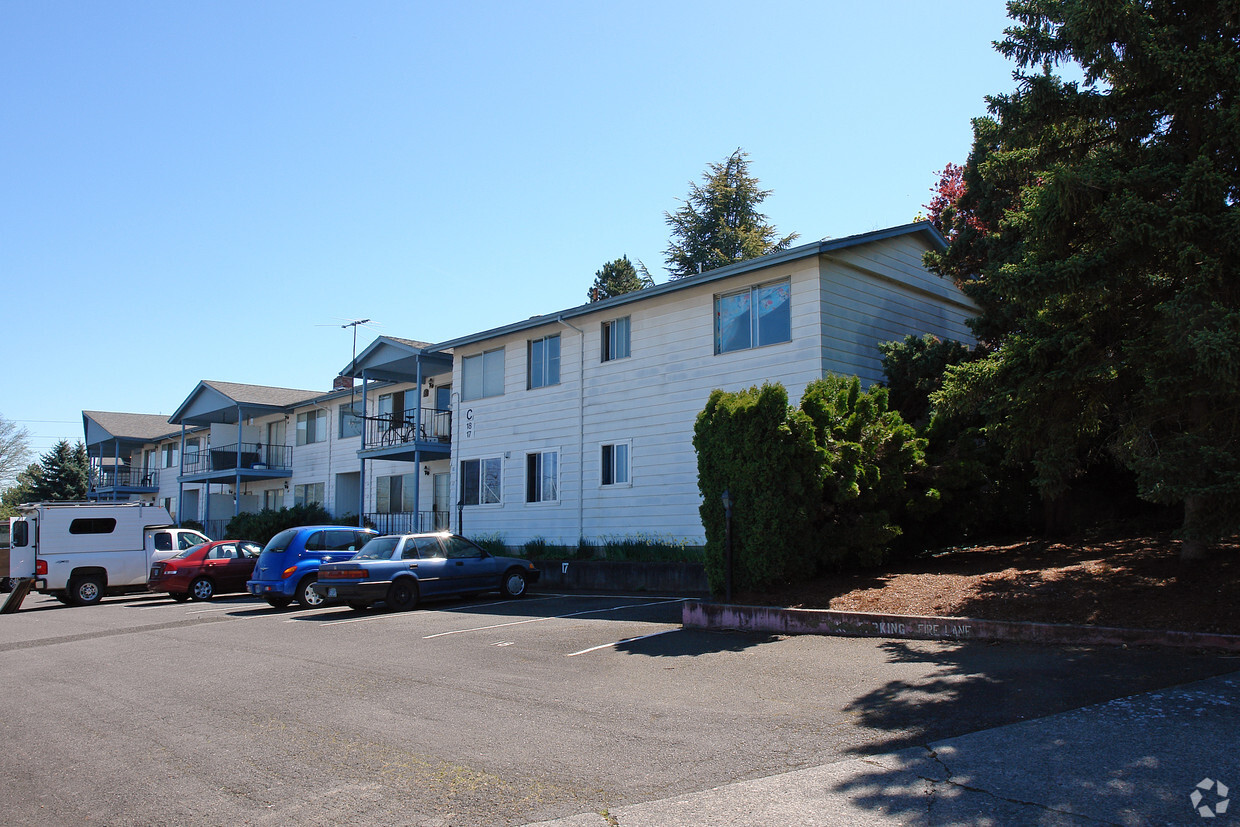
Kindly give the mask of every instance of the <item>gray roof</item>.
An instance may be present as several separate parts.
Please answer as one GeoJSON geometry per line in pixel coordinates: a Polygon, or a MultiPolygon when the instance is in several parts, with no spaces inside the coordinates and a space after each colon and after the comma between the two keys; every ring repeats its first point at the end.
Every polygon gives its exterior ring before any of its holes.
{"type": "Polygon", "coordinates": [[[604,300],[534,317],[518,322],[439,343],[430,348],[430,352],[439,352],[524,330],[531,329],[566,318],[570,318],[629,304],[698,285],[727,278],[782,263],[824,254],[837,250],[906,235],[915,235],[937,249],[944,249],[948,243],[930,222],[923,221],[835,239],[826,239],[664,283],[604,300]]]}
{"type": "Polygon", "coordinates": [[[296,405],[332,393],[328,391],[313,391],[205,380],[200,383],[217,391],[235,402],[245,405],[256,405],[282,407],[296,405]]]}
{"type": "Polygon", "coordinates": [[[83,417],[91,420],[113,437],[120,438],[129,438],[150,441],[181,432],[178,426],[173,425],[165,415],[116,412],[82,411],[83,417]]]}

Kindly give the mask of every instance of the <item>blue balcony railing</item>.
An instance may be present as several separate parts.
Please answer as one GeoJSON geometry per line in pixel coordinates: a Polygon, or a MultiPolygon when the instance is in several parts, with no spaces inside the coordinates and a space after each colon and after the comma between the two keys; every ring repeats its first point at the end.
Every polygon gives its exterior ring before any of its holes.
{"type": "Polygon", "coordinates": [[[159,471],[154,469],[137,469],[125,467],[115,468],[107,468],[97,467],[92,470],[94,476],[95,490],[107,490],[123,488],[138,488],[157,489],[159,485],[159,471]]]}
{"type": "Polygon", "coordinates": [[[397,414],[390,413],[364,417],[366,425],[365,448],[375,448],[424,442],[447,444],[451,442],[451,411],[422,408],[420,428],[416,418],[416,409],[409,409],[397,414]]]}
{"type": "Polygon", "coordinates": [[[240,443],[193,452],[187,451],[184,457],[183,474],[188,475],[217,471],[240,469],[267,470],[289,470],[292,466],[292,447],[285,445],[277,445],[258,443],[240,443]]]}

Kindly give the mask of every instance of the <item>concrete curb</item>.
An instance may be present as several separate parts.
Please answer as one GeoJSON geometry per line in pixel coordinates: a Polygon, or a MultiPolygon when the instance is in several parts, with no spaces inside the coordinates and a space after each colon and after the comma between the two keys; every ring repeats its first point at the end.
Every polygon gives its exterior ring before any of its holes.
{"type": "Polygon", "coordinates": [[[683,607],[682,622],[685,628],[746,631],[791,635],[824,635],[958,641],[996,641],[1078,645],[1124,645],[1206,649],[1240,652],[1240,636],[1219,634],[1097,627],[950,617],[927,617],[824,610],[731,605],[688,600],[683,607]]]}

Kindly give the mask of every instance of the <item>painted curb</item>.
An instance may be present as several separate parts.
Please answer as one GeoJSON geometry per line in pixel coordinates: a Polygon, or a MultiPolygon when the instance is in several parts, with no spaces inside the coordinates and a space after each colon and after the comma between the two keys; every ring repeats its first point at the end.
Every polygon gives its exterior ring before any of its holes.
{"type": "Polygon", "coordinates": [[[687,601],[683,606],[682,623],[685,628],[758,632],[791,635],[822,635],[956,641],[992,641],[1084,645],[1122,645],[1206,649],[1240,652],[1240,636],[1219,634],[1081,626],[950,617],[928,617],[812,609],[792,609],[687,601]]]}

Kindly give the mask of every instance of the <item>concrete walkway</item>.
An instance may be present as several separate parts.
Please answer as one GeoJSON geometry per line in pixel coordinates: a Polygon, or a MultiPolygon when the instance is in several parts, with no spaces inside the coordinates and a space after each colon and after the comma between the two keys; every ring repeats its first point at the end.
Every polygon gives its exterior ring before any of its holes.
{"type": "Polygon", "coordinates": [[[677,827],[681,825],[1185,825],[1240,825],[1240,802],[1229,808],[1232,799],[1240,799],[1240,676],[1238,672],[1182,686],[1119,699],[1052,716],[999,727],[888,754],[852,759],[776,776],[745,781],[669,799],[622,806],[606,813],[587,813],[540,824],[564,827],[677,827]]]}

